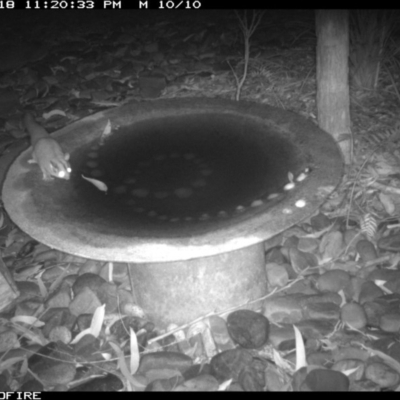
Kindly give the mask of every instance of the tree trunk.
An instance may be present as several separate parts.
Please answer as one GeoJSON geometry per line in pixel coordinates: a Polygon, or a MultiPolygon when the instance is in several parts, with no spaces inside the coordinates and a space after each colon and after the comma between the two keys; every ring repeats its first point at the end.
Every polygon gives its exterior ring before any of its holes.
{"type": "Polygon", "coordinates": [[[342,151],[345,163],[350,165],[352,153],[352,140],[350,128],[350,112],[348,60],[349,54],[349,35],[348,10],[316,10],[316,17],[317,49],[317,99],[318,121],[320,127],[331,134],[340,146],[342,151]]]}

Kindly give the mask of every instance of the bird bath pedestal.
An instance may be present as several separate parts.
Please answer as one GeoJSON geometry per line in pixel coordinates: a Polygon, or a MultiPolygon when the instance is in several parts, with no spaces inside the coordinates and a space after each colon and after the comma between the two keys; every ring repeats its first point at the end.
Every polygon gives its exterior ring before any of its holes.
{"type": "Polygon", "coordinates": [[[55,249],[92,259],[129,263],[134,283],[134,292],[138,303],[151,318],[162,325],[186,323],[202,315],[244,305],[267,294],[263,242],[311,215],[337,185],[342,175],[342,160],[337,145],[329,135],[301,116],[264,105],[218,99],[183,98],[139,103],[131,103],[90,116],[65,127],[53,135],[71,156],[72,173],[70,180],[43,181],[39,167],[28,163],[30,150],[23,151],[9,169],[3,188],[3,200],[10,217],[29,235],[55,249]],[[81,176],[99,180],[107,185],[107,192],[102,191],[81,176]]]}

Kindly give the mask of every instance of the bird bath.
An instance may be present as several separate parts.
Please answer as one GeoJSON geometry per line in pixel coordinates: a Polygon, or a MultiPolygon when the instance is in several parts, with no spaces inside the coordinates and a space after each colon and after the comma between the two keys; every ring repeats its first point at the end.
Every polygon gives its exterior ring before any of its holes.
{"type": "Polygon", "coordinates": [[[134,283],[134,292],[138,303],[150,317],[162,324],[188,322],[207,313],[241,305],[263,296],[267,293],[263,242],[311,215],[338,184],[342,174],[342,157],[332,137],[301,116],[275,108],[254,103],[236,102],[220,99],[184,98],[128,104],[89,116],[62,129],[53,135],[71,155],[72,174],[70,180],[43,181],[39,167],[28,163],[30,149],[22,152],[9,169],[3,188],[3,199],[7,212],[18,226],[35,239],[57,250],[92,259],[129,263],[134,283]],[[108,189],[105,193],[81,176],[104,182],[108,189]]]}

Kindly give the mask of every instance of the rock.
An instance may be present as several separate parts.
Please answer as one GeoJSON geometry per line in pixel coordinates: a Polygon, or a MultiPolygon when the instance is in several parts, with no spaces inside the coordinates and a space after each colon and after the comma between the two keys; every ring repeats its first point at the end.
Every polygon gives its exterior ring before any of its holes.
{"type": "Polygon", "coordinates": [[[89,381],[75,387],[68,392],[80,391],[85,392],[103,392],[118,391],[122,390],[124,386],[120,378],[113,374],[109,374],[103,377],[95,378],[89,381]]]}
{"type": "Polygon", "coordinates": [[[96,295],[89,287],[85,287],[84,289],[77,294],[71,303],[69,307],[70,311],[73,315],[78,316],[82,314],[93,314],[97,308],[102,305],[100,301],[96,295]]]}
{"type": "MultiPolygon", "coordinates": [[[[4,117],[9,115],[18,105],[19,101],[18,100],[18,95],[16,91],[2,88],[1,90],[0,88],[0,116],[4,117]]],[[[16,52],[19,52],[18,47],[20,46],[15,46],[16,48],[16,52]]],[[[4,70],[3,66],[0,67],[0,72],[4,70]]],[[[2,59],[5,55],[2,50],[3,57],[2,55],[2,59]]],[[[6,64],[9,63],[8,59],[6,63],[6,64]]],[[[4,47],[2,46],[0,48],[1,49],[4,47]]]]}
{"type": "Polygon", "coordinates": [[[385,282],[384,286],[392,292],[395,293],[400,294],[400,272],[399,270],[395,270],[379,269],[381,270],[376,270],[372,272],[368,275],[368,280],[373,281],[380,280],[385,282]]]}
{"type": "Polygon", "coordinates": [[[192,379],[198,376],[203,374],[210,375],[212,371],[211,372],[211,367],[209,363],[205,363],[203,364],[193,364],[189,369],[185,371],[182,375],[185,381],[188,380],[192,379]]]}
{"type": "Polygon", "coordinates": [[[311,295],[315,295],[320,294],[318,290],[314,287],[313,279],[307,278],[305,278],[301,280],[296,282],[289,287],[290,288],[285,289],[285,294],[290,295],[294,294],[311,295]]]}
{"type": "Polygon", "coordinates": [[[343,249],[343,236],[341,232],[337,231],[333,231],[325,234],[322,239],[319,246],[319,250],[322,255],[323,260],[330,260],[338,257],[341,253],[343,249]]]}
{"type": "Polygon", "coordinates": [[[15,283],[18,290],[19,290],[20,294],[17,300],[19,302],[27,300],[36,299],[41,299],[42,297],[39,287],[35,282],[27,281],[16,281],[15,283]]]}
{"type": "MultiPolygon", "coordinates": [[[[328,293],[321,295],[311,295],[295,294],[283,296],[272,296],[264,301],[264,306],[263,313],[272,323],[296,323],[306,318],[307,318],[307,310],[314,310],[315,313],[319,309],[324,306],[316,306],[313,308],[312,304],[323,303],[331,303],[337,305],[341,303],[341,299],[339,295],[334,293],[328,293]]],[[[326,310],[330,306],[325,306],[326,310]]],[[[333,310],[332,305],[331,310],[333,310]]]]}
{"type": "Polygon", "coordinates": [[[120,283],[125,282],[123,281],[129,280],[128,269],[128,265],[125,263],[106,263],[102,267],[100,272],[100,276],[104,279],[109,282],[114,281],[120,283]],[[111,281],[110,278],[110,268],[112,271],[111,281]],[[113,265],[111,269],[110,264],[113,265]]]}
{"type": "Polygon", "coordinates": [[[334,358],[335,362],[336,362],[347,359],[351,359],[360,360],[364,362],[367,361],[370,356],[367,350],[358,347],[346,346],[345,346],[337,348],[334,352],[334,358]]]}
{"type": "Polygon", "coordinates": [[[367,366],[365,373],[365,377],[375,383],[381,388],[390,388],[399,383],[399,374],[387,365],[383,363],[379,362],[375,362],[367,366]]]}
{"type": "Polygon", "coordinates": [[[71,349],[67,346],[59,342],[58,343],[50,342],[49,344],[41,348],[38,352],[28,359],[28,366],[35,374],[40,381],[46,386],[54,386],[58,384],[67,384],[74,379],[76,372],[76,368],[71,349]]]}
{"type": "Polygon", "coordinates": [[[396,338],[392,336],[388,337],[386,337],[381,339],[375,340],[373,343],[373,348],[378,350],[386,354],[394,359],[398,362],[400,363],[400,342],[398,342],[396,338]]]}
{"type": "Polygon", "coordinates": [[[335,321],[339,320],[341,311],[339,306],[337,304],[325,302],[320,303],[314,303],[308,304],[306,308],[304,308],[303,313],[303,319],[320,320],[331,320],[335,321]]]}
{"type": "Polygon", "coordinates": [[[267,361],[263,360],[260,358],[254,358],[250,366],[245,366],[243,370],[240,372],[239,379],[240,386],[247,392],[260,392],[265,390],[265,370],[267,366],[267,361]]]}
{"type": "Polygon", "coordinates": [[[300,331],[305,339],[309,340],[311,339],[320,340],[327,336],[327,335],[331,334],[335,327],[336,323],[333,321],[306,320],[305,320],[297,323],[296,326],[300,331]]]}
{"type": "Polygon", "coordinates": [[[303,252],[307,252],[312,253],[310,252],[315,252],[316,248],[317,250],[319,246],[319,242],[317,239],[313,238],[309,238],[303,237],[304,238],[300,238],[298,244],[298,249],[303,252]]]}
{"type": "Polygon", "coordinates": [[[369,380],[362,380],[358,381],[351,381],[350,386],[350,391],[353,392],[376,392],[381,391],[380,387],[376,384],[369,380]]]}
{"type": "Polygon", "coordinates": [[[46,308],[48,309],[53,308],[67,308],[69,305],[71,301],[70,291],[68,286],[64,283],[61,288],[49,297],[45,304],[46,308]]]}
{"type": "Polygon", "coordinates": [[[76,320],[73,331],[77,333],[78,333],[90,327],[92,319],[93,319],[93,314],[80,314],[76,319],[76,320]]]}
{"type": "Polygon", "coordinates": [[[136,317],[126,316],[116,321],[110,328],[110,332],[116,339],[118,343],[120,343],[130,338],[130,328],[136,333],[141,332],[141,334],[137,335],[137,339],[140,350],[145,347],[150,334],[153,332],[155,327],[154,324],[141,318],[136,317]]]}
{"type": "Polygon", "coordinates": [[[20,346],[20,342],[19,342],[17,333],[13,330],[6,330],[0,333],[0,352],[4,352],[13,349],[19,348],[20,346]]]}
{"type": "Polygon", "coordinates": [[[354,329],[359,330],[365,328],[367,321],[367,317],[365,312],[362,306],[357,303],[347,303],[342,307],[341,312],[341,319],[343,323],[354,329]]]}
{"type": "Polygon", "coordinates": [[[379,325],[382,330],[386,332],[391,332],[395,333],[400,331],[400,314],[396,313],[392,313],[390,314],[386,314],[381,316],[379,325]]]}
{"type": "Polygon", "coordinates": [[[118,306],[117,286],[113,283],[109,282],[104,282],[100,287],[96,294],[101,304],[105,304],[106,306],[106,313],[111,313],[117,310],[118,306]]]}
{"type": "Polygon", "coordinates": [[[82,275],[87,273],[94,274],[98,275],[100,272],[102,268],[105,263],[100,261],[94,260],[87,260],[81,267],[79,271],[79,275],[82,275]]]}
{"type": "Polygon", "coordinates": [[[0,391],[3,392],[11,392],[11,389],[7,382],[8,380],[4,373],[3,372],[0,376],[0,391]]]}
{"type": "Polygon", "coordinates": [[[221,352],[226,350],[235,348],[235,344],[229,334],[226,322],[223,318],[217,315],[212,315],[208,317],[208,323],[212,337],[217,348],[221,352]]]}
{"type": "Polygon", "coordinates": [[[212,375],[217,378],[219,382],[223,382],[229,379],[238,380],[241,372],[245,367],[251,365],[253,358],[250,353],[243,349],[237,348],[238,349],[227,350],[214,356],[211,360],[210,364],[212,373],[212,375]]]}
{"type": "Polygon", "coordinates": [[[344,391],[348,391],[349,389],[350,382],[348,377],[342,373],[337,371],[324,369],[314,369],[308,373],[306,377],[302,386],[302,390],[321,391],[325,392],[344,391]]]}
{"type": "Polygon", "coordinates": [[[150,353],[144,354],[141,358],[139,368],[137,372],[139,374],[144,374],[149,371],[155,369],[165,369],[176,370],[183,373],[192,366],[193,362],[191,358],[181,353],[173,352],[169,352],[163,351],[161,352],[150,353]]]}
{"type": "Polygon", "coordinates": [[[331,225],[331,221],[330,220],[325,214],[321,213],[317,214],[317,215],[310,218],[310,223],[312,227],[315,231],[320,231],[330,226],[331,225]]]}
{"type": "Polygon", "coordinates": [[[284,287],[287,283],[289,279],[289,276],[286,268],[282,265],[281,265],[274,263],[267,263],[266,266],[267,280],[269,283],[271,287],[284,287]]]}
{"type": "Polygon", "coordinates": [[[15,315],[16,316],[22,315],[23,316],[34,316],[39,308],[39,307],[43,306],[42,300],[38,300],[32,299],[31,300],[27,300],[19,303],[16,308],[15,315]]]}
{"type": "Polygon", "coordinates": [[[285,263],[286,261],[285,257],[282,254],[280,250],[276,247],[274,247],[266,254],[265,259],[266,264],[271,263],[275,263],[279,265],[281,265],[285,263]]]}
{"type": "Polygon", "coordinates": [[[237,310],[228,315],[227,320],[227,326],[229,334],[234,342],[238,343],[241,347],[249,349],[257,349],[265,345],[268,339],[269,331],[269,320],[263,315],[250,310],[237,310]]]}
{"type": "Polygon", "coordinates": [[[89,289],[96,294],[100,291],[102,286],[106,281],[98,275],[90,273],[85,273],[87,274],[80,275],[76,280],[72,288],[74,295],[76,296],[86,288],[90,288],[89,289]]]}
{"type": "Polygon", "coordinates": [[[100,352],[102,352],[101,343],[99,339],[90,334],[85,334],[74,346],[75,354],[79,357],[78,359],[82,362],[88,362],[103,361],[104,359],[100,352]]]}
{"type": "Polygon", "coordinates": [[[187,380],[175,388],[173,390],[179,392],[183,391],[198,392],[196,391],[209,392],[216,392],[219,387],[219,383],[215,377],[211,375],[206,374],[202,374],[194,378],[187,380]]]}
{"type": "Polygon", "coordinates": [[[147,73],[144,73],[139,76],[138,84],[141,93],[143,97],[150,98],[154,98],[159,96],[161,92],[166,86],[166,80],[164,76],[160,74],[152,73],[151,74],[147,73]]]}
{"type": "Polygon", "coordinates": [[[330,368],[333,364],[333,357],[331,352],[326,352],[319,351],[311,353],[307,357],[307,361],[308,365],[313,366],[318,366],[324,368],[330,368]]]}
{"type": "Polygon", "coordinates": [[[290,295],[286,296],[273,296],[265,300],[263,308],[263,315],[268,318],[271,322],[280,324],[281,323],[296,323],[302,320],[303,318],[302,306],[299,303],[297,299],[297,295],[290,295]]]}
{"type": "Polygon", "coordinates": [[[338,361],[333,365],[331,369],[337,371],[344,373],[346,371],[355,369],[355,371],[347,377],[351,380],[355,380],[357,381],[362,379],[364,375],[365,367],[364,361],[351,359],[346,359],[344,360],[338,361]]]}
{"type": "Polygon", "coordinates": [[[70,331],[74,325],[76,318],[74,315],[72,315],[68,308],[52,308],[47,310],[46,310],[45,314],[40,317],[41,321],[45,322],[45,326],[42,328],[42,332],[45,337],[48,337],[52,329],[59,326],[65,326],[70,331]]]}
{"type": "Polygon", "coordinates": [[[383,290],[372,281],[367,281],[362,284],[359,296],[359,303],[362,305],[367,302],[373,301],[375,299],[385,294],[383,290]]]}
{"type": "Polygon", "coordinates": [[[392,295],[385,295],[378,298],[371,302],[367,302],[362,305],[364,309],[367,317],[368,324],[377,328],[380,324],[380,319],[382,315],[390,314],[394,313],[397,314],[400,306],[400,297],[397,293],[392,295]]]}
{"type": "Polygon", "coordinates": [[[183,381],[182,377],[178,376],[171,377],[173,378],[157,379],[153,380],[149,383],[145,389],[146,392],[170,392],[174,391],[176,387],[182,383],[183,383],[183,381]]]}
{"type": "Polygon", "coordinates": [[[341,290],[346,290],[350,284],[350,280],[351,278],[349,274],[345,271],[337,269],[333,269],[335,270],[330,270],[320,275],[317,280],[316,285],[319,290],[323,292],[333,292],[337,293],[341,290]]]}
{"type": "Polygon", "coordinates": [[[311,253],[308,253],[302,252],[296,248],[292,246],[289,250],[289,256],[291,264],[294,270],[299,273],[299,272],[304,270],[309,267],[314,267],[318,265],[318,261],[315,256],[311,253]]]}
{"type": "Polygon", "coordinates": [[[271,392],[283,391],[287,391],[288,381],[284,379],[284,376],[281,371],[276,365],[272,363],[268,363],[266,369],[265,373],[266,389],[271,392]]]}
{"type": "Polygon", "coordinates": [[[55,327],[50,331],[49,336],[49,340],[55,342],[60,341],[65,344],[67,344],[71,342],[72,336],[71,332],[67,327],[63,326],[57,326],[59,327],[55,327]]]}
{"type": "Polygon", "coordinates": [[[21,392],[42,392],[44,389],[43,384],[38,381],[35,379],[31,379],[27,381],[18,389],[21,392]]]}
{"type": "Polygon", "coordinates": [[[43,282],[51,282],[57,279],[61,274],[74,275],[78,273],[79,271],[79,265],[71,264],[67,267],[68,268],[57,266],[51,267],[46,269],[44,273],[41,276],[43,282]]]}
{"type": "Polygon", "coordinates": [[[375,247],[370,241],[366,240],[361,240],[356,244],[356,249],[359,255],[360,255],[361,261],[365,263],[369,261],[375,260],[378,257],[376,252],[375,247]]]}
{"type": "Polygon", "coordinates": [[[271,324],[270,327],[269,338],[269,342],[272,344],[274,348],[280,351],[286,351],[291,350],[295,348],[295,335],[293,325],[289,324],[283,324],[279,325],[271,324]]]}
{"type": "Polygon", "coordinates": [[[378,247],[383,250],[389,251],[398,252],[400,251],[400,234],[398,233],[393,233],[386,237],[382,237],[378,242],[378,247]]]}

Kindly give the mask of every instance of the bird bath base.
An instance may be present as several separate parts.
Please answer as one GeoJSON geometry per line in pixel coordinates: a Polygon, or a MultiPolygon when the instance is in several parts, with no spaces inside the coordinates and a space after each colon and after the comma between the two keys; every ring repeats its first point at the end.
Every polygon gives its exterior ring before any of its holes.
{"type": "Polygon", "coordinates": [[[70,155],[72,172],[70,180],[43,181],[39,167],[28,163],[30,150],[22,152],[9,169],[3,188],[3,199],[7,212],[17,225],[35,239],[61,251],[92,259],[130,263],[138,303],[149,316],[164,324],[188,322],[202,315],[243,305],[266,294],[267,286],[264,268],[263,242],[311,215],[340,181],[342,170],[341,154],[331,136],[299,115],[259,104],[216,99],[185,98],[139,103],[131,103],[93,115],[71,124],[53,135],[70,155]],[[108,187],[106,193],[82,177],[100,180],[108,187]]]}

